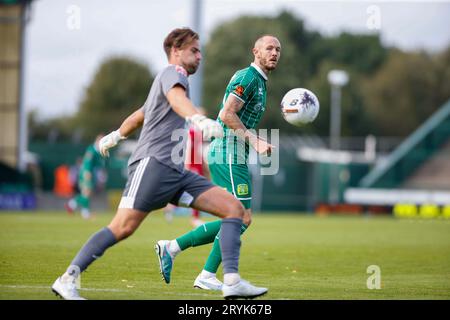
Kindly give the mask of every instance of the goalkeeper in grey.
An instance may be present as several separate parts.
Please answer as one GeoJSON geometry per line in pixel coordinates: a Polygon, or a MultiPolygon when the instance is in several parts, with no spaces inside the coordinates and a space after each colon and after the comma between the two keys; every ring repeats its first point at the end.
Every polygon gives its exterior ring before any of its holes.
{"type": "MultiPolygon", "coordinates": [[[[195,208],[222,218],[220,245],[223,260],[224,282],[222,293],[224,298],[254,298],[266,293],[268,289],[254,286],[240,277],[238,270],[240,251],[240,230],[244,213],[244,207],[232,194],[212,184],[205,178],[185,169],[183,162],[175,161],[172,155],[174,148],[179,148],[180,142],[172,139],[172,132],[186,129],[186,121],[198,127],[203,133],[204,140],[223,137],[223,130],[219,123],[200,114],[189,98],[189,86],[188,77],[196,72],[202,59],[198,34],[188,28],[180,28],[172,31],[164,41],[164,49],[168,58],[169,65],[159,72],[152,85],[145,104],[125,119],[119,128],[101,139],[99,145],[101,156],[109,156],[109,150],[142,126],[137,146],[130,158],[128,165],[128,179],[117,212],[110,224],[91,236],[70,263],[64,274],[57,278],[52,287],[52,291],[64,299],[78,300],[83,299],[79,294],[77,285],[80,275],[84,271],[109,248],[132,235],[150,212],[165,207],[168,203],[195,208]]],[[[167,248],[155,247],[160,263],[160,270],[164,277],[163,262],[168,256],[167,248]]]]}

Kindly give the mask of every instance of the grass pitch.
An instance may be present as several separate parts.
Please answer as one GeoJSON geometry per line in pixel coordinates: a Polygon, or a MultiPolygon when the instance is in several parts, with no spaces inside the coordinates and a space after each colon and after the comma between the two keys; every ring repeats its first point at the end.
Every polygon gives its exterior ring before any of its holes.
{"type": "MultiPolygon", "coordinates": [[[[438,220],[399,220],[388,217],[331,217],[321,218],[310,215],[292,214],[255,214],[251,228],[243,236],[240,265],[240,274],[254,284],[269,287],[269,292],[263,299],[450,299],[450,221],[438,220]],[[381,273],[381,289],[368,290],[367,285],[367,268],[372,265],[379,266],[381,273]]],[[[177,217],[169,225],[160,213],[152,213],[132,237],[106,251],[103,257],[92,264],[82,276],[80,294],[89,299],[222,299],[219,292],[208,292],[193,288],[193,281],[201,269],[210,249],[210,245],[188,249],[179,255],[175,261],[171,285],[166,285],[161,279],[153,246],[158,239],[172,239],[190,230],[188,217],[177,217]]],[[[64,212],[4,213],[0,214],[0,299],[57,299],[50,290],[51,283],[61,274],[90,235],[109,223],[112,213],[99,214],[94,221],[84,221],[79,216],[69,217],[64,212]]]]}

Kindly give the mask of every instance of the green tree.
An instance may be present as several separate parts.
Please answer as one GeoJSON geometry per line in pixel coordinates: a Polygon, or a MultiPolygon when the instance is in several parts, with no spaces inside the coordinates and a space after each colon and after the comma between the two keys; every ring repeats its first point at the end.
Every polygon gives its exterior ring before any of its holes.
{"type": "Polygon", "coordinates": [[[366,110],[375,123],[375,134],[402,136],[408,135],[424,121],[450,97],[450,92],[448,86],[450,82],[450,69],[448,65],[450,49],[438,56],[432,56],[424,52],[408,53],[397,50],[392,50],[386,62],[374,76],[365,82],[365,102],[366,110]]]}
{"type": "Polygon", "coordinates": [[[50,119],[39,119],[39,113],[37,109],[32,109],[27,115],[28,131],[29,141],[47,141],[51,142],[58,141],[67,141],[73,139],[74,130],[73,119],[69,116],[58,117],[50,119]]]}
{"type": "Polygon", "coordinates": [[[450,46],[442,52],[434,56],[433,60],[436,72],[436,79],[435,77],[436,86],[435,90],[436,90],[437,99],[436,104],[439,105],[447,101],[450,97],[450,46]]]}
{"type": "Polygon", "coordinates": [[[383,64],[387,57],[388,51],[381,42],[379,34],[352,34],[344,32],[337,36],[331,37],[323,38],[318,43],[314,49],[313,56],[315,61],[314,65],[319,65],[324,60],[328,60],[351,69],[361,74],[370,75],[378,69],[383,64]]]}
{"type": "Polygon", "coordinates": [[[74,119],[77,127],[83,129],[83,138],[86,140],[92,140],[98,133],[103,132],[107,133],[113,129],[117,128],[125,117],[144,104],[150,88],[153,81],[153,77],[149,69],[145,64],[128,57],[112,57],[107,59],[100,65],[91,82],[85,91],[79,110],[74,119]]]}

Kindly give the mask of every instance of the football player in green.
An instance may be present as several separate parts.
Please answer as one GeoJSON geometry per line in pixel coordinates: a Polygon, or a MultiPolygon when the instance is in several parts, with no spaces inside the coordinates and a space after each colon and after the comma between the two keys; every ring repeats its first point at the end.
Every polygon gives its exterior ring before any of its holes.
{"type": "MultiPolygon", "coordinates": [[[[224,137],[214,139],[210,146],[208,154],[208,163],[211,176],[213,182],[233,194],[245,206],[245,213],[241,230],[242,234],[249,226],[252,218],[251,201],[252,197],[251,180],[248,165],[248,156],[250,147],[254,148],[258,154],[270,154],[273,146],[253,133],[266,109],[266,83],[269,73],[277,67],[281,52],[281,45],[278,39],[271,35],[264,35],[256,40],[253,50],[254,60],[249,67],[238,71],[234,74],[226,88],[220,112],[217,120],[224,129],[224,137]]],[[[221,221],[217,220],[204,224],[173,240],[159,240],[156,246],[160,248],[166,248],[169,253],[165,260],[161,261],[161,272],[166,283],[170,283],[170,276],[175,256],[182,251],[188,248],[214,242],[212,249],[203,269],[194,282],[194,287],[207,290],[221,290],[222,282],[217,279],[216,273],[222,260],[218,233],[220,229],[221,221]]]]}
{"type": "Polygon", "coordinates": [[[80,208],[81,212],[81,216],[85,219],[89,219],[91,217],[90,202],[91,197],[96,185],[96,176],[97,170],[103,169],[105,166],[105,162],[99,152],[98,143],[104,135],[101,134],[96,137],[95,142],[87,147],[83,157],[78,176],[78,182],[79,194],[65,203],[65,207],[69,214],[72,214],[76,209],[80,208]]]}

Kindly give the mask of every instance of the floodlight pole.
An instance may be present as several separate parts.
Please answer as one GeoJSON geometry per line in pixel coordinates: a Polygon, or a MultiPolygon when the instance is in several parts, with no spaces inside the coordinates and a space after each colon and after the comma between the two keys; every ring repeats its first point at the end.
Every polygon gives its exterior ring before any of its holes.
{"type": "Polygon", "coordinates": [[[340,150],[340,144],[341,122],[341,87],[337,85],[331,85],[331,108],[330,113],[331,111],[330,120],[330,146],[332,150],[340,150]]]}
{"type": "MultiPolygon", "coordinates": [[[[333,150],[340,150],[341,121],[341,90],[348,82],[349,78],[347,73],[342,70],[331,70],[328,74],[328,80],[331,85],[331,95],[330,118],[330,148],[333,150]]],[[[330,189],[329,194],[329,203],[337,203],[339,199],[339,172],[336,167],[337,164],[332,165],[332,170],[330,171],[329,182],[330,189]]]]}
{"type": "MultiPolygon", "coordinates": [[[[190,77],[191,78],[190,83],[191,81],[190,90],[191,98],[195,106],[202,107],[202,96],[203,74],[203,60],[195,74],[190,77]]],[[[203,0],[192,0],[192,26],[193,30],[199,34],[201,43],[205,40],[203,38],[202,27],[202,19],[203,13],[202,15],[203,0]]]]}

